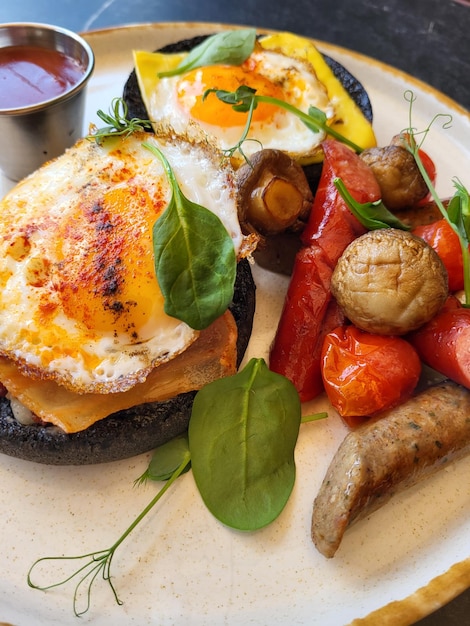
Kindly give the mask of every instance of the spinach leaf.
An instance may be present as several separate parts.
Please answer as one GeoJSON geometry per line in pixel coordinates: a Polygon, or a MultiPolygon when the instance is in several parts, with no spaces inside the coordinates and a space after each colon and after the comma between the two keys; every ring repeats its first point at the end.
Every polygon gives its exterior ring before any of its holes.
{"type": "Polygon", "coordinates": [[[248,58],[253,51],[256,38],[256,29],[240,29],[220,32],[207,38],[200,44],[192,49],[182,63],[181,63],[174,69],[158,73],[158,77],[161,78],[182,74],[198,67],[217,64],[240,65],[248,58]]]}
{"type": "Polygon", "coordinates": [[[264,360],[252,358],[241,372],[230,377],[219,379],[200,390],[195,399],[189,426],[189,441],[193,474],[201,496],[211,513],[220,521],[230,527],[247,531],[262,528],[274,520],[283,509],[291,493],[295,479],[294,451],[300,426],[301,408],[298,394],[292,383],[286,378],[269,370],[264,360]]]}
{"type": "Polygon", "coordinates": [[[172,188],[172,197],[165,211],[154,224],[153,235],[155,266],[158,281],[165,300],[165,313],[185,322],[193,329],[200,330],[208,326],[218,317],[223,314],[232,300],[236,275],[236,254],[232,240],[220,218],[204,207],[193,202],[186,198],[180,188],[168,161],[157,147],[148,143],[142,144],[161,159],[172,188]]]}

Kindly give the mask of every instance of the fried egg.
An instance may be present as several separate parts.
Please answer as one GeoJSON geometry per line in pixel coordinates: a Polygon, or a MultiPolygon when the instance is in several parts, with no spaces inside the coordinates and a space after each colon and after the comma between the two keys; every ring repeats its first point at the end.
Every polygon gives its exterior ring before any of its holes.
{"type": "Polygon", "coordinates": [[[59,158],[48,163],[11,190],[0,203],[0,354],[12,360],[30,377],[56,381],[71,391],[103,393],[125,391],[144,379],[152,369],[182,352],[196,339],[197,332],[164,312],[164,300],[155,275],[152,235],[153,225],[165,209],[171,197],[171,188],[160,160],[142,145],[143,141],[155,144],[166,156],[183,192],[187,197],[217,214],[231,236],[237,252],[243,240],[238,221],[233,169],[226,163],[221,165],[221,154],[207,143],[179,137],[158,138],[146,133],[136,133],[129,137],[107,139],[101,144],[83,139],[59,158]]]}
{"type": "MultiPolygon", "coordinates": [[[[230,105],[223,103],[214,92],[203,98],[206,90],[215,89],[233,92],[242,84],[256,90],[256,95],[265,96],[283,101],[307,114],[310,106],[321,109],[331,122],[335,116],[335,108],[324,85],[318,78],[314,68],[307,58],[300,58],[282,53],[282,49],[266,49],[258,43],[249,58],[241,66],[219,65],[200,67],[176,76],[157,78],[158,72],[177,66],[183,58],[181,54],[154,54],[142,52],[133,53],[140,87],[150,118],[154,124],[168,126],[183,134],[190,125],[197,125],[213,138],[221,150],[228,151],[238,144],[244,131],[248,116],[247,112],[235,111],[230,105]],[[152,77],[147,76],[151,66],[152,77]]],[[[318,156],[320,143],[325,137],[324,131],[312,132],[296,115],[273,103],[259,103],[254,111],[249,131],[242,147],[243,152],[248,156],[261,148],[282,150],[300,162],[311,162],[318,156]]],[[[234,153],[235,164],[243,162],[242,155],[238,151],[234,153]]]]}

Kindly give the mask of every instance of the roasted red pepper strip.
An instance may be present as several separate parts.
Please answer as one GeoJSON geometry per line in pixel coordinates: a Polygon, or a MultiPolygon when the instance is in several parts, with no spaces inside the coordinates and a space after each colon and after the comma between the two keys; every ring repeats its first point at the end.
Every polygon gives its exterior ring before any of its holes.
{"type": "Polygon", "coordinates": [[[339,258],[349,243],[366,230],[348,209],[334,184],[335,178],[340,177],[352,196],[360,203],[377,201],[380,197],[380,188],[371,170],[350,148],[333,139],[323,141],[324,161],[322,173],[310,216],[301,238],[303,246],[297,254],[279,325],[270,352],[270,368],[290,379],[298,390],[301,401],[310,400],[323,391],[320,363],[323,336],[337,325],[337,315],[331,315],[332,310],[329,306],[331,298],[330,285],[332,272],[339,258]]]}

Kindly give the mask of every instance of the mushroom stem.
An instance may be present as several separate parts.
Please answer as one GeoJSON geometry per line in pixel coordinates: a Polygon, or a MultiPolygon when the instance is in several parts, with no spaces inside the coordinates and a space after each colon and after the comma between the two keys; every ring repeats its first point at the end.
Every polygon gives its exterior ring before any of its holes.
{"type": "Polygon", "coordinates": [[[276,150],[262,150],[253,155],[250,163],[242,166],[238,171],[241,210],[240,221],[242,228],[249,232],[254,231],[263,236],[278,234],[288,229],[299,230],[298,224],[306,219],[311,207],[313,197],[305,175],[300,165],[286,154],[276,150]]]}
{"type": "Polygon", "coordinates": [[[260,186],[254,189],[251,196],[248,218],[254,227],[266,234],[274,234],[284,230],[294,223],[301,213],[303,206],[303,197],[299,190],[289,181],[273,176],[265,186],[260,186]]]}

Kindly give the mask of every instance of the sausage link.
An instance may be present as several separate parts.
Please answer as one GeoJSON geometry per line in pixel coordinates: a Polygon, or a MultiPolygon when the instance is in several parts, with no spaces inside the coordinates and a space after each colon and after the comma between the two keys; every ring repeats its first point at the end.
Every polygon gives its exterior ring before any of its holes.
{"type": "Polygon", "coordinates": [[[368,515],[382,506],[396,493],[413,485],[452,461],[462,457],[470,452],[470,390],[449,381],[426,389],[400,406],[390,410],[348,433],[331,462],[314,503],[312,519],[312,539],[320,553],[329,558],[334,556],[348,527],[354,522],[368,515]]]}

